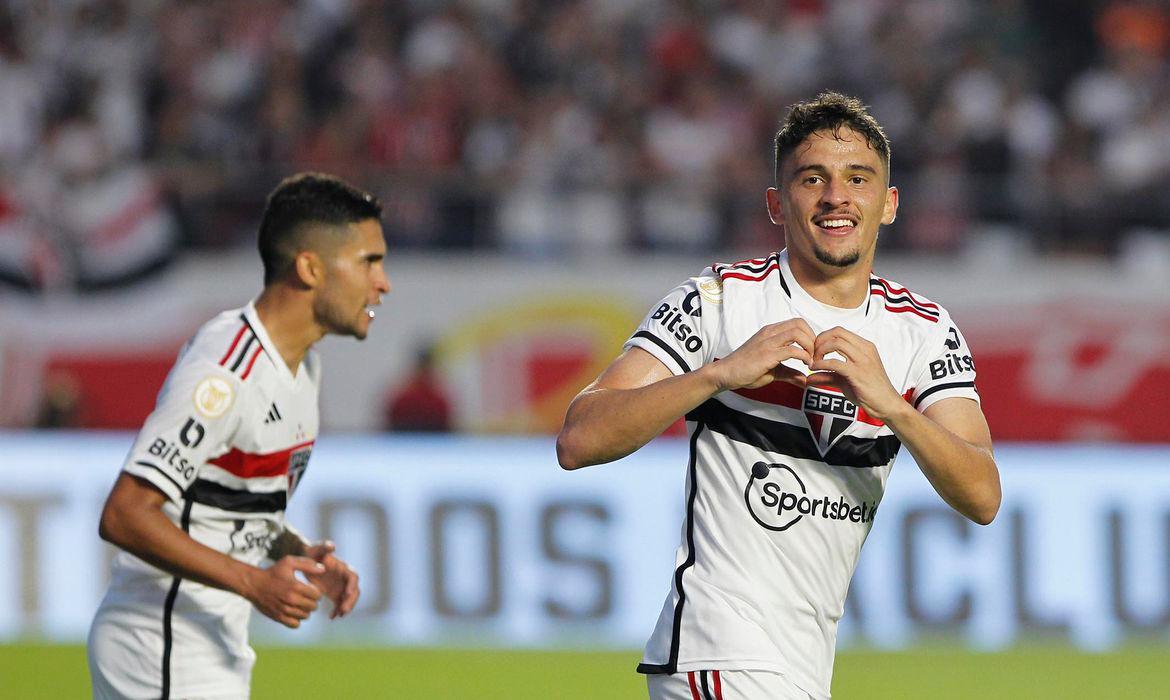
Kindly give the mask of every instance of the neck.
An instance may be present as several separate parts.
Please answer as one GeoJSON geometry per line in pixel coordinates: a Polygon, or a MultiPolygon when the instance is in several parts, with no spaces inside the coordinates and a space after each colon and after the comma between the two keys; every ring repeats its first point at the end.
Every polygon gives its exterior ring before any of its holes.
{"type": "Polygon", "coordinates": [[[309,348],[324,336],[325,332],[314,320],[311,305],[300,292],[278,283],[266,287],[255,303],[256,311],[272,342],[288,367],[295,374],[309,348]]]}
{"type": "Polygon", "coordinates": [[[872,266],[872,258],[863,258],[851,266],[843,268],[826,265],[817,261],[806,261],[798,255],[792,255],[790,249],[789,266],[796,281],[804,291],[821,303],[838,308],[856,308],[864,302],[870,292],[869,279],[872,266]]]}

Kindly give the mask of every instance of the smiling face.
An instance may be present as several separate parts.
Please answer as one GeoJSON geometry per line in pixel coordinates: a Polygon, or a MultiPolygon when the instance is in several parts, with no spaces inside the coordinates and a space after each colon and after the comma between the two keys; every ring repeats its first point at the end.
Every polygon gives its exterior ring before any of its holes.
{"type": "Polygon", "coordinates": [[[323,284],[318,287],[313,303],[314,320],[328,333],[352,336],[362,340],[366,337],[375,314],[369,307],[380,304],[382,295],[390,291],[390,284],[383,266],[386,250],[382,227],[378,219],[368,219],[356,223],[344,224],[349,233],[335,249],[321,252],[321,261],[324,266],[323,284]]]}
{"type": "Polygon", "coordinates": [[[774,223],[783,226],[792,264],[820,270],[822,274],[831,275],[842,270],[860,267],[868,274],[873,258],[879,226],[894,222],[899,197],[896,188],[888,187],[887,164],[859,133],[843,126],[835,133],[831,130],[815,131],[799,144],[782,162],[777,188],[770,188],[767,193],[769,213],[774,223]]]}

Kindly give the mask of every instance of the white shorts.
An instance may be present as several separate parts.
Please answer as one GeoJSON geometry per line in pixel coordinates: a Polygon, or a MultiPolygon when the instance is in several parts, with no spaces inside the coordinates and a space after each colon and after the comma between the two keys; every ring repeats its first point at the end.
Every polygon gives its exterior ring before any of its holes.
{"type": "Polygon", "coordinates": [[[655,674],[646,676],[650,700],[812,700],[813,696],[795,686],[782,674],[764,671],[685,671],[674,674],[655,674]]]}
{"type": "Polygon", "coordinates": [[[250,605],[242,598],[232,596],[238,603],[225,599],[222,591],[211,591],[195,583],[184,580],[170,607],[166,603],[167,596],[138,589],[130,600],[111,589],[97,611],[88,638],[87,655],[94,698],[102,700],[158,699],[175,700],[241,700],[249,697],[250,679],[255,655],[246,642],[250,605]],[[196,600],[206,601],[213,598],[211,609],[196,607],[196,600]],[[183,595],[182,587],[189,587],[196,596],[183,595]]]}

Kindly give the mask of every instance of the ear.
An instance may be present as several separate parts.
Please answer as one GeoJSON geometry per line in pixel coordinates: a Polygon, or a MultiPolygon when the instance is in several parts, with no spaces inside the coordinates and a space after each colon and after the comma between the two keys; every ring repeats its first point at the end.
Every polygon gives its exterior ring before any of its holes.
{"type": "Polygon", "coordinates": [[[783,226],[783,211],[779,189],[773,188],[768,188],[766,192],[766,199],[769,216],[773,224],[779,226],[783,226]]]}
{"type": "Polygon", "coordinates": [[[899,194],[896,187],[889,187],[885,204],[883,208],[882,223],[887,225],[891,224],[895,221],[899,202],[899,194]]]}
{"type": "Polygon", "coordinates": [[[298,253],[294,260],[294,267],[297,280],[308,288],[315,288],[320,286],[324,283],[325,273],[325,267],[319,255],[313,251],[306,250],[298,253]]]}

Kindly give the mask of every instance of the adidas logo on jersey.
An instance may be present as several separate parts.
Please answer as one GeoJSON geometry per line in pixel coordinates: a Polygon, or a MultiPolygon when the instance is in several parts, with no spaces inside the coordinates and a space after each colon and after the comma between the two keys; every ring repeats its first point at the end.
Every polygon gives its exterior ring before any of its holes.
{"type": "Polygon", "coordinates": [[[275,403],[272,403],[263,424],[271,424],[282,420],[282,416],[278,408],[275,403]]]}

